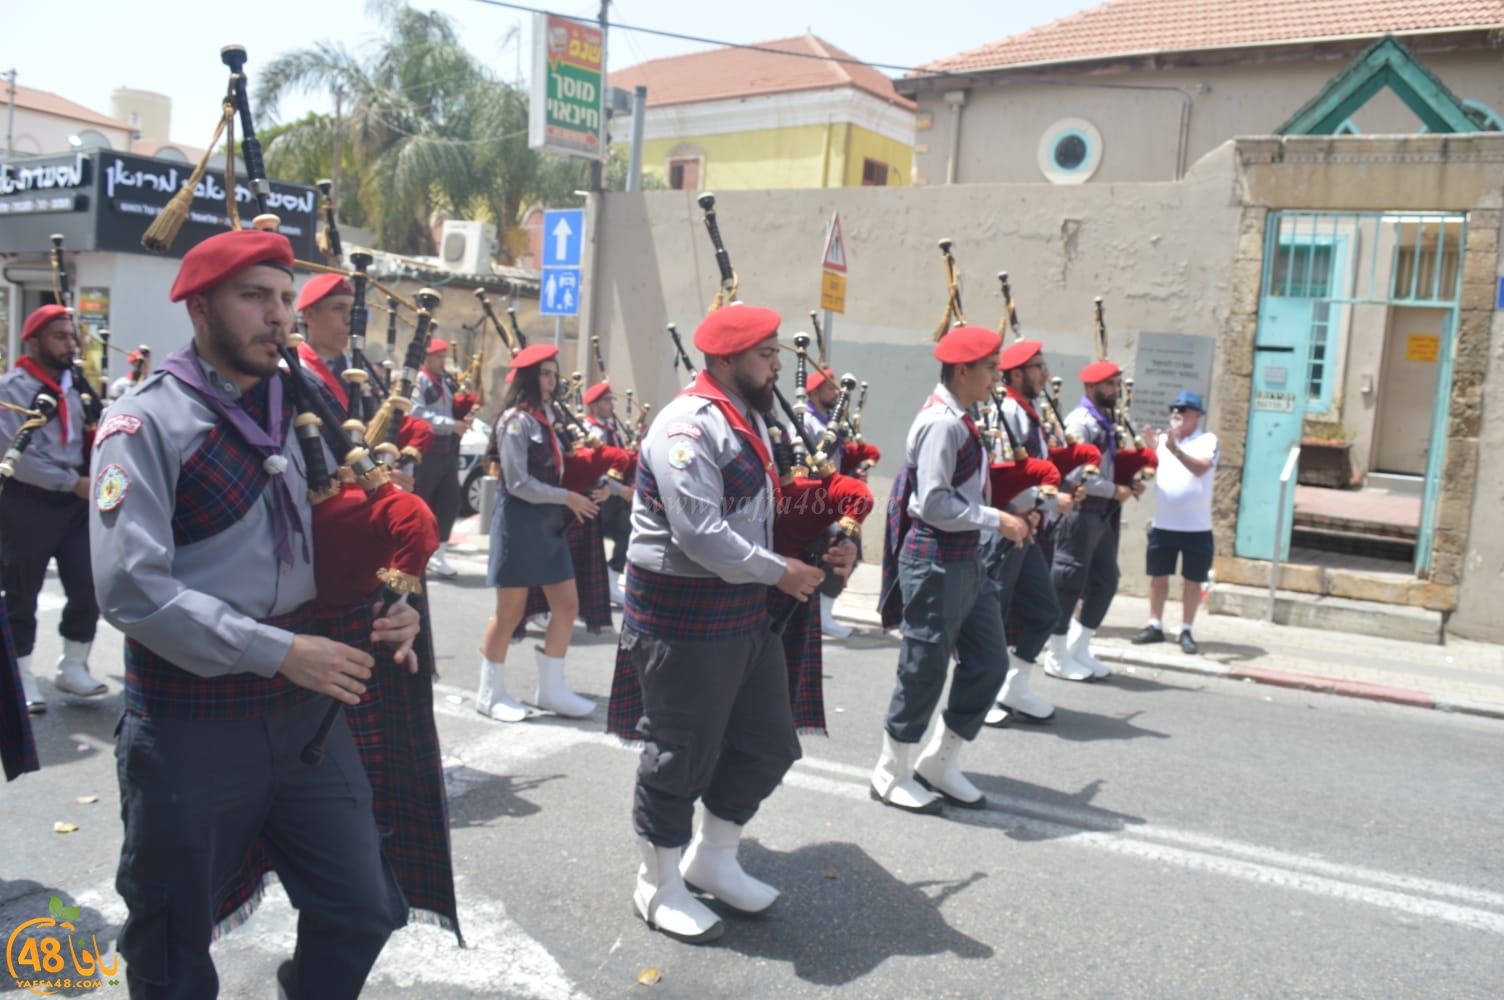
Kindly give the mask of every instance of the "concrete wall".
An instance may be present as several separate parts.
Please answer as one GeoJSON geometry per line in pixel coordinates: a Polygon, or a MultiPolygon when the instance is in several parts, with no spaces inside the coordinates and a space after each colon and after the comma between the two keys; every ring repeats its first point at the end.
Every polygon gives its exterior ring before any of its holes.
{"type": "MultiPolygon", "coordinates": [[[[1102,133],[1103,160],[1092,182],[1165,181],[1175,177],[1184,112],[1189,117],[1184,135],[1183,164],[1190,164],[1235,135],[1267,135],[1286,121],[1352,60],[1351,54],[1342,58],[1094,74],[1050,74],[1051,83],[977,83],[967,88],[956,169],[956,183],[1037,181],[1043,178],[1037,163],[1037,148],[1052,124],[1068,117],[1083,117],[1102,133]]],[[[1430,52],[1420,50],[1420,58],[1459,98],[1476,100],[1504,115],[1504,55],[1498,51],[1430,52]]],[[[942,83],[918,95],[920,129],[916,137],[916,183],[944,184],[954,115],[942,94],[969,81],[942,83]]],[[[1392,92],[1384,89],[1351,117],[1363,134],[1414,134],[1421,123],[1392,92]]]]}
{"type": "MultiPolygon", "coordinates": [[[[1132,364],[1138,330],[1176,331],[1214,338],[1227,320],[1239,212],[1231,147],[1207,158],[1180,184],[1097,185],[1066,189],[1040,184],[980,184],[943,188],[729,191],[719,195],[715,209],[746,302],[774,307],[785,316],[784,339],[809,328],[808,312],[819,307],[819,253],[831,212],[840,212],[849,266],[846,313],[833,318],[832,366],[871,383],[862,430],[885,454],[870,483],[884,504],[908,425],[939,374],[930,341],[944,307],[946,285],[937,239],[953,239],[968,321],[995,327],[1002,311],[996,272],[1008,269],[1025,332],[1047,343],[1047,357],[1077,359],[1060,368],[1068,399],[1079,393],[1079,358],[1089,358],[1093,296],[1105,297],[1112,355],[1132,364]]],[[[700,211],[690,192],[610,193],[604,197],[596,257],[586,268],[593,275],[594,315],[618,395],[628,387],[658,408],[687,380],[672,367],[674,352],[664,324],[676,322],[687,348],[716,291],[718,275],[700,211]]],[[[1124,589],[1143,591],[1142,554],[1150,502],[1130,504],[1123,540],[1124,589]]],[[[866,556],[875,559],[881,540],[881,511],[868,520],[866,556]]]]}

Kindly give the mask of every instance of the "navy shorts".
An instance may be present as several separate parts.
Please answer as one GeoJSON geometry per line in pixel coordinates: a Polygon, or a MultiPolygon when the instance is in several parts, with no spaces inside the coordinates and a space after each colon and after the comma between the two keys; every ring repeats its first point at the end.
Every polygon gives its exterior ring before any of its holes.
{"type": "Polygon", "coordinates": [[[1176,531],[1156,528],[1150,528],[1146,553],[1146,572],[1151,578],[1174,575],[1179,555],[1183,578],[1197,582],[1207,582],[1214,555],[1213,531],[1176,531]]]}

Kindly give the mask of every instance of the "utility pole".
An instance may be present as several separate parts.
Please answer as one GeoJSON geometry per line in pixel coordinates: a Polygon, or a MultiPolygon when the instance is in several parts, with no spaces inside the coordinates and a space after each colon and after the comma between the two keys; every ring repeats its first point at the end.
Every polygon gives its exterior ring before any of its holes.
{"type": "MultiPolygon", "coordinates": [[[[600,193],[604,187],[604,175],[605,159],[609,154],[608,130],[602,137],[600,158],[591,161],[589,190],[600,193]]],[[[607,64],[608,38],[608,12],[609,0],[601,0],[598,21],[601,29],[602,39],[601,63],[602,69],[602,94],[604,95],[606,76],[604,72],[607,64]]]]}
{"type": "Polygon", "coordinates": [[[8,163],[13,157],[13,124],[15,107],[17,70],[13,68],[4,74],[8,79],[9,84],[7,121],[5,147],[5,159],[8,163]]]}

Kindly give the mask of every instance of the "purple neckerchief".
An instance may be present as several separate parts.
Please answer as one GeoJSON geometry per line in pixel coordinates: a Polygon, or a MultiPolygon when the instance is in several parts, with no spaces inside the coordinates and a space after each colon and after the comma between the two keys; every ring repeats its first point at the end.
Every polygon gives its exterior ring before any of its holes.
{"type": "Polygon", "coordinates": [[[289,566],[294,563],[290,542],[291,532],[295,531],[303,538],[303,558],[308,562],[307,536],[282,470],[286,468],[286,459],[282,455],[282,386],[280,376],[274,376],[269,384],[267,418],[268,428],[260,427],[237,401],[229,404],[211,387],[194,345],[190,344],[170,354],[161,367],[198,393],[210,408],[237,430],[245,442],[264,456],[263,470],[267,473],[272,485],[272,517],[274,532],[274,551],[281,562],[289,566]]]}
{"type": "Polygon", "coordinates": [[[1090,398],[1083,396],[1081,404],[1094,418],[1104,430],[1107,443],[1107,450],[1110,456],[1115,460],[1117,448],[1117,440],[1114,423],[1105,415],[1090,398]]]}

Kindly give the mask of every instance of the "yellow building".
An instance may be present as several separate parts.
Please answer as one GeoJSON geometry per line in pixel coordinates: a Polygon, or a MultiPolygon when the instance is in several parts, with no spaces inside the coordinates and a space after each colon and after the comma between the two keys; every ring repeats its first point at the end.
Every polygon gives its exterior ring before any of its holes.
{"type": "Polygon", "coordinates": [[[746,48],[727,48],[651,61],[613,73],[608,83],[630,92],[639,85],[647,88],[642,168],[675,189],[758,189],[909,185],[912,178],[915,104],[897,93],[890,78],[810,33],[746,48]]]}

